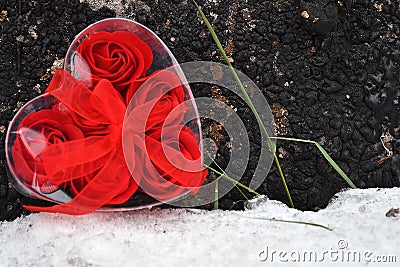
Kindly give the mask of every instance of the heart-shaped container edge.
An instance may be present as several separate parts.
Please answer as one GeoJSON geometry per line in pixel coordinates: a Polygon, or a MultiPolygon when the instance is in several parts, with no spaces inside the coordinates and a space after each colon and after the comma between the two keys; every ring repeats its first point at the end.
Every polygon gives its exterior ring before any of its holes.
{"type": "MultiPolygon", "coordinates": [[[[161,55],[166,54],[171,61],[163,65],[163,61],[164,57],[160,59],[159,65],[151,71],[173,67],[175,72],[182,82],[182,85],[185,91],[185,100],[189,100],[193,108],[188,111],[194,113],[191,117],[196,118],[189,126],[195,134],[199,144],[200,152],[204,151],[201,142],[202,138],[200,118],[194,98],[185,76],[176,59],[170,50],[158,36],[152,31],[143,25],[132,20],[119,18],[112,18],[103,20],[90,25],[77,35],[71,44],[67,52],[64,63],[64,69],[73,73],[73,64],[71,64],[76,49],[83,40],[91,34],[101,31],[107,31],[112,32],[118,30],[130,31],[135,34],[149,45],[152,51],[157,51],[161,55]]],[[[31,100],[22,107],[16,114],[10,123],[7,131],[5,143],[6,147],[6,153],[7,169],[8,175],[16,189],[21,193],[26,196],[54,203],[64,203],[72,199],[64,191],[58,190],[50,194],[45,194],[26,187],[15,172],[11,151],[17,132],[18,127],[22,120],[29,114],[36,111],[48,108],[58,102],[55,98],[48,94],[43,94],[31,100]]],[[[162,204],[161,202],[156,200],[152,203],[148,203],[140,206],[125,206],[128,201],[120,205],[103,207],[98,211],[122,211],[148,208],[162,204]]],[[[178,198],[182,197],[186,194],[176,197],[178,198]]],[[[172,202],[177,199],[171,199],[172,202]]],[[[156,57],[154,61],[158,61],[156,57]]],[[[201,154],[202,158],[203,161],[203,154],[201,154]]]]}

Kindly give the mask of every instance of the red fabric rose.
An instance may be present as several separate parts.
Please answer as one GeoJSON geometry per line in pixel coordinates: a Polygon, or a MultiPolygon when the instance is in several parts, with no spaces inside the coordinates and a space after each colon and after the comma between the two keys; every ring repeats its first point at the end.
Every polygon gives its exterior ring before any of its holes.
{"type": "MultiPolygon", "coordinates": [[[[184,90],[177,75],[170,71],[164,70],[153,73],[151,76],[138,80],[142,84],[138,89],[136,86],[132,86],[128,91],[126,96],[128,109],[132,110],[130,123],[139,127],[144,126],[145,122],[145,131],[152,131],[160,129],[165,122],[167,127],[167,125],[177,125],[181,123],[187,108],[184,102],[185,100],[184,90]],[[166,120],[168,116],[168,122],[166,120]]],[[[135,131],[143,131],[143,127],[142,129],[138,129],[135,131]]]]}
{"type": "Polygon", "coordinates": [[[205,179],[208,172],[202,165],[201,153],[195,136],[191,129],[185,126],[178,125],[165,128],[161,131],[157,131],[147,136],[146,137],[146,145],[148,157],[154,167],[149,166],[150,162],[146,161],[146,170],[157,170],[150,176],[144,176],[140,184],[147,194],[162,200],[170,200],[178,197],[181,193],[190,190],[194,195],[199,190],[205,179]]]}
{"type": "Polygon", "coordinates": [[[51,110],[42,110],[28,115],[20,124],[18,130],[18,134],[12,148],[12,155],[17,173],[24,179],[27,187],[34,187],[44,193],[50,193],[58,189],[58,186],[54,185],[49,178],[46,172],[42,156],[42,152],[51,146],[84,138],[82,131],[75,125],[71,117],[62,112],[51,110]]]}
{"type": "MultiPolygon", "coordinates": [[[[40,155],[47,181],[54,185],[59,186],[65,184],[69,185],[72,193],[76,194],[72,200],[66,203],[50,207],[39,207],[25,206],[32,211],[58,212],[77,215],[91,212],[107,204],[120,204],[128,200],[138,188],[137,182],[132,178],[123,156],[121,141],[121,129],[126,107],[121,97],[113,87],[111,83],[106,80],[101,80],[92,91],[86,87],[67,72],[61,70],[57,70],[46,92],[53,96],[69,110],[65,114],[70,114],[74,113],[76,117],[83,118],[85,122],[97,123],[100,134],[96,135],[80,135],[79,138],[73,140],[65,139],[65,142],[56,142],[42,151],[40,155]]],[[[42,121],[47,119],[45,114],[39,112],[35,113],[42,121]]],[[[63,115],[58,104],[53,112],[63,115]]],[[[29,128],[32,126],[27,124],[26,118],[22,124],[29,128]]]]}
{"type": "MultiPolygon", "coordinates": [[[[145,135],[129,135],[128,125],[125,125],[125,131],[123,143],[125,151],[125,157],[128,162],[133,177],[141,177],[139,186],[145,193],[160,200],[166,201],[174,199],[189,191],[195,194],[203,183],[207,175],[207,171],[202,165],[201,153],[195,136],[191,129],[185,126],[179,125],[174,125],[157,130],[145,135]]],[[[131,123],[131,121],[125,123],[131,123]]]]}
{"type": "Polygon", "coordinates": [[[80,80],[84,81],[87,86],[93,88],[102,79],[106,79],[111,82],[116,90],[122,92],[130,87],[138,79],[145,76],[147,71],[152,64],[153,58],[152,50],[148,45],[135,35],[126,31],[117,31],[112,33],[108,32],[100,32],[89,35],[77,48],[75,62],[75,73],[80,80]]]}

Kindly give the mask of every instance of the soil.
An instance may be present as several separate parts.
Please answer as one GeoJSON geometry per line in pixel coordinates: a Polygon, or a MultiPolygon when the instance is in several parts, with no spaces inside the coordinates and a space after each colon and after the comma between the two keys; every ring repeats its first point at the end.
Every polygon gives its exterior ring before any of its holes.
{"type": "MultiPolygon", "coordinates": [[[[315,140],[323,146],[359,188],[400,186],[400,92],[399,88],[400,38],[400,5],[399,1],[351,0],[334,1],[322,0],[296,0],[248,1],[230,0],[226,1],[198,1],[211,21],[235,68],[247,74],[262,90],[276,116],[277,135],[315,140]]],[[[149,27],[168,45],[179,62],[202,60],[223,62],[205,26],[201,22],[192,1],[167,0],[141,1],[114,1],[120,4],[118,9],[112,10],[106,7],[93,10],[101,1],[57,0],[2,0],[0,6],[0,220],[11,220],[25,212],[21,208],[22,203],[34,203],[32,199],[20,195],[9,182],[5,168],[4,138],[9,121],[22,105],[44,91],[51,78],[52,66],[63,58],[74,36],[91,23],[107,17],[122,16],[133,19],[149,27]]],[[[313,145],[278,141],[282,167],[296,207],[305,210],[316,210],[325,207],[334,194],[347,186],[320,154],[313,145]]],[[[226,90],[220,87],[222,97],[237,109],[247,128],[252,146],[250,162],[240,182],[248,184],[255,167],[260,150],[260,134],[255,120],[244,104],[226,90]]],[[[229,138],[223,129],[211,121],[203,120],[204,136],[218,139],[219,148],[216,161],[224,167],[230,159],[229,138]]],[[[273,166],[258,192],[285,202],[286,198],[277,170],[273,166]]],[[[235,189],[219,201],[222,209],[243,208],[242,195],[235,189]]],[[[211,96],[216,89],[212,86],[193,85],[194,96],[211,96]]]]}

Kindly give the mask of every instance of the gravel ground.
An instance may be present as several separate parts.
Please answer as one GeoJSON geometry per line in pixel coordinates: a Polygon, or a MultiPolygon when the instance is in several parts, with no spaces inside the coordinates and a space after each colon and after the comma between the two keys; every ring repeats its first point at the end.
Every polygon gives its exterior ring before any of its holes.
{"type": "MultiPolygon", "coordinates": [[[[275,115],[280,135],[316,140],[323,145],[359,188],[400,186],[400,111],[399,68],[400,2],[356,0],[350,1],[306,0],[243,1],[231,0],[227,1],[198,1],[212,22],[234,66],[252,78],[263,91],[275,115]],[[380,139],[383,134],[393,139],[385,145],[394,154],[380,165],[377,161],[388,154],[380,139]]],[[[32,200],[19,195],[9,183],[5,170],[4,138],[8,123],[23,104],[44,91],[51,77],[52,68],[61,62],[71,41],[77,33],[88,25],[103,18],[119,16],[134,19],[154,30],[170,48],[179,62],[198,60],[222,62],[205,27],[201,22],[191,1],[168,0],[144,1],[104,1],[53,0],[19,1],[3,0],[0,4],[0,181],[0,220],[11,220],[21,214],[21,203],[32,203],[32,200]]],[[[324,208],[332,196],[346,185],[312,146],[286,142],[278,142],[282,165],[296,207],[309,210],[324,208]]],[[[226,90],[221,89],[222,95],[238,112],[247,127],[252,145],[250,162],[241,183],[248,183],[257,163],[260,135],[253,117],[247,112],[245,106],[226,90]]],[[[205,136],[218,137],[220,146],[217,160],[220,165],[226,165],[230,157],[228,137],[210,121],[204,121],[203,130],[205,136]]],[[[273,167],[262,186],[257,190],[273,199],[286,201],[277,170],[273,167]]],[[[221,208],[228,209],[243,196],[234,190],[220,201],[221,208]]],[[[212,96],[212,86],[192,86],[195,96],[212,96]]],[[[244,206],[241,202],[233,207],[239,209],[244,206]]]]}

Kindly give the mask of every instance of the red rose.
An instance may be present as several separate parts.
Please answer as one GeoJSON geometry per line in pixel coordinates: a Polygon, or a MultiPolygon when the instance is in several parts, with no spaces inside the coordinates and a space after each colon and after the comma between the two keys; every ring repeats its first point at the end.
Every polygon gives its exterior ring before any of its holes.
{"type": "Polygon", "coordinates": [[[140,182],[140,186],[145,193],[160,200],[171,200],[182,195],[189,190],[194,194],[199,190],[207,175],[207,171],[202,165],[201,153],[194,133],[187,126],[176,125],[175,126],[167,127],[161,131],[157,131],[145,136],[145,142],[146,148],[139,153],[136,151],[137,161],[136,168],[144,174],[140,182]]]}
{"type": "Polygon", "coordinates": [[[12,148],[12,154],[14,161],[16,172],[21,176],[29,187],[38,187],[44,193],[49,193],[59,189],[52,182],[46,171],[42,156],[42,152],[54,145],[84,138],[82,131],[76,126],[71,118],[62,112],[51,110],[41,110],[27,116],[19,125],[17,137],[12,148]]]}
{"type": "Polygon", "coordinates": [[[151,48],[144,42],[135,35],[126,31],[117,31],[112,33],[108,32],[100,32],[89,35],[77,48],[76,53],[75,66],[74,70],[79,79],[84,81],[88,87],[92,88],[102,79],[106,79],[112,83],[116,90],[122,92],[127,89],[138,79],[145,76],[147,71],[152,64],[153,57],[151,48]]]}
{"type": "Polygon", "coordinates": [[[139,80],[142,84],[137,90],[136,86],[132,86],[128,91],[127,96],[128,112],[132,109],[130,116],[130,123],[136,127],[137,127],[137,131],[144,131],[143,127],[145,122],[145,131],[151,130],[153,131],[162,127],[165,121],[167,125],[177,125],[181,123],[184,117],[185,112],[187,108],[184,103],[185,99],[184,90],[177,75],[170,71],[162,70],[155,73],[148,77],[139,80]],[[168,116],[168,122],[166,120],[168,116]]]}
{"type": "MultiPolygon", "coordinates": [[[[54,128],[60,130],[65,129],[79,129],[83,122],[90,122],[91,126],[97,125],[97,134],[90,130],[87,136],[84,131],[79,131],[80,135],[73,135],[74,139],[70,137],[72,133],[68,132],[67,138],[58,138],[50,145],[41,151],[39,158],[46,176],[46,180],[57,186],[66,185],[73,196],[72,201],[51,207],[38,207],[26,206],[28,210],[37,211],[58,212],[78,215],[88,213],[108,204],[120,204],[125,202],[134,194],[138,187],[127,167],[123,155],[121,141],[121,129],[126,107],[121,97],[109,81],[103,79],[91,91],[67,72],[62,70],[57,70],[46,92],[56,98],[62,105],[56,104],[53,110],[46,111],[60,115],[53,120],[59,120],[61,125],[57,124],[54,128]],[[78,125],[72,118],[79,119],[78,125]]],[[[30,130],[37,122],[48,121],[48,114],[40,111],[28,116],[21,125],[30,130]],[[35,122],[29,117],[34,116],[35,122]]],[[[31,135],[31,144],[41,143],[41,138],[37,135],[31,135]]],[[[17,141],[13,147],[19,148],[17,141]]],[[[17,149],[15,155],[20,154],[17,149]]],[[[33,150],[28,147],[28,151],[33,150]]]]}

